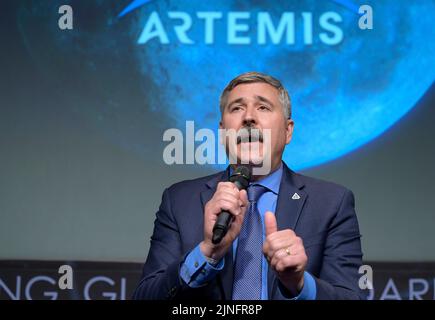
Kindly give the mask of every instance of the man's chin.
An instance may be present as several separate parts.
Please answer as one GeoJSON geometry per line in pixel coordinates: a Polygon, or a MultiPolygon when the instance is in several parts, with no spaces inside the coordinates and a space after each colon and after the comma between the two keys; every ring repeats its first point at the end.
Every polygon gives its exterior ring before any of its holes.
{"type": "Polygon", "coordinates": [[[264,160],[263,157],[255,157],[248,156],[244,157],[238,157],[237,160],[237,164],[241,165],[258,166],[262,166],[264,160]]]}
{"type": "Polygon", "coordinates": [[[260,142],[244,142],[240,143],[237,149],[237,153],[238,157],[237,158],[243,163],[254,165],[261,165],[263,161],[263,144],[260,142]]]}

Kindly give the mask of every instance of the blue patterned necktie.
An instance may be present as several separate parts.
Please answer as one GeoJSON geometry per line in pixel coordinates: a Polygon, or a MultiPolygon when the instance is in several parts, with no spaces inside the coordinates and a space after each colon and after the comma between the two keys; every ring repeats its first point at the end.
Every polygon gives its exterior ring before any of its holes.
{"type": "Polygon", "coordinates": [[[260,214],[258,210],[257,203],[262,194],[266,192],[266,188],[260,185],[252,185],[247,189],[249,205],[245,215],[244,220],[238,240],[236,259],[234,269],[233,300],[257,300],[261,299],[262,281],[262,259],[263,229],[260,214]]]}

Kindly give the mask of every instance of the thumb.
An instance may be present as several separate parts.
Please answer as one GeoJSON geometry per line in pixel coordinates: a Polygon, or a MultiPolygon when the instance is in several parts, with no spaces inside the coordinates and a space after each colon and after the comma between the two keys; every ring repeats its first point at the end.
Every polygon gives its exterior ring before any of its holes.
{"type": "Polygon", "coordinates": [[[277,224],[275,215],[272,213],[273,212],[267,211],[265,215],[265,227],[266,237],[271,234],[275,232],[277,232],[277,224]]]}

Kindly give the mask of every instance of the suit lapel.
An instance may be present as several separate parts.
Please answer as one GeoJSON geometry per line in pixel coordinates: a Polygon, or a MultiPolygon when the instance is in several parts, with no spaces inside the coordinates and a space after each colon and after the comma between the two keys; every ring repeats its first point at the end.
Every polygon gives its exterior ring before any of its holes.
{"type": "Polygon", "coordinates": [[[278,230],[289,229],[295,229],[307,197],[306,193],[303,189],[304,185],[298,178],[296,174],[293,172],[284,164],[283,175],[278,196],[277,203],[276,212],[275,212],[277,220],[278,230]]]}
{"type": "MultiPolygon", "coordinates": [[[[298,178],[296,174],[293,172],[283,163],[283,174],[278,195],[277,203],[275,212],[278,230],[290,229],[295,230],[298,221],[307,198],[307,194],[303,189],[304,185],[298,178]]],[[[268,270],[268,293],[269,299],[272,298],[272,294],[276,285],[276,278],[270,267],[268,270]]]]}
{"type": "MultiPolygon", "coordinates": [[[[229,251],[225,256],[225,265],[223,270],[218,274],[217,279],[221,286],[221,290],[223,294],[223,300],[230,300],[232,296],[233,276],[233,246],[231,246],[229,251]]],[[[203,212],[207,202],[211,199],[215,192],[217,187],[217,184],[222,181],[228,181],[229,173],[229,168],[220,175],[216,175],[206,183],[207,189],[201,192],[201,197],[203,212]]]]}

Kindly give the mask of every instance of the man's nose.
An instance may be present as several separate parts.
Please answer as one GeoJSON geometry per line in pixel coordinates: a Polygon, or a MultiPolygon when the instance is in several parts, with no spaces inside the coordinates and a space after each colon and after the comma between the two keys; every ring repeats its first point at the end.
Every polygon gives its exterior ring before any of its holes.
{"type": "Polygon", "coordinates": [[[243,125],[245,126],[249,126],[255,124],[256,124],[256,116],[254,110],[254,108],[248,108],[250,107],[246,108],[246,111],[244,115],[243,121],[243,125]]]}

